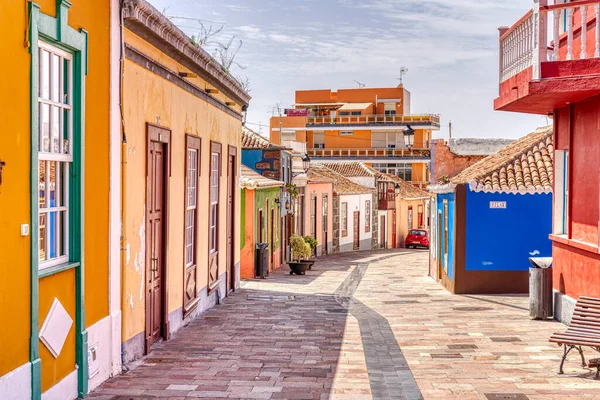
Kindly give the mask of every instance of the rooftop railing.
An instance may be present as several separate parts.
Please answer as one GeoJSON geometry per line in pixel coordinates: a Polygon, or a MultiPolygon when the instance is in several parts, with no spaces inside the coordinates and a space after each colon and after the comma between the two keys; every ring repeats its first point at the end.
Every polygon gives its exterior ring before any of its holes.
{"type": "Polygon", "coordinates": [[[541,62],[560,61],[592,58],[600,58],[600,0],[579,0],[567,3],[557,3],[558,0],[534,0],[534,7],[510,28],[500,28],[500,83],[505,81],[525,70],[532,66],[532,79],[536,80],[541,78],[541,62]],[[592,47],[588,42],[588,38],[593,38],[595,42],[592,47]],[[552,27],[547,23],[552,16],[552,27]],[[551,41],[549,42],[549,27],[551,41]]]}
{"type": "Polygon", "coordinates": [[[307,117],[307,125],[334,125],[338,124],[343,125],[364,125],[373,124],[392,125],[396,124],[407,125],[431,125],[438,128],[440,124],[440,119],[439,115],[431,114],[423,114],[421,115],[367,115],[345,116],[311,116],[307,117]]]}
{"type": "Polygon", "coordinates": [[[399,157],[403,158],[420,157],[429,157],[429,148],[424,146],[416,146],[411,149],[405,148],[394,149],[384,148],[315,148],[307,149],[307,153],[309,157],[340,158],[380,158],[399,157]]]}

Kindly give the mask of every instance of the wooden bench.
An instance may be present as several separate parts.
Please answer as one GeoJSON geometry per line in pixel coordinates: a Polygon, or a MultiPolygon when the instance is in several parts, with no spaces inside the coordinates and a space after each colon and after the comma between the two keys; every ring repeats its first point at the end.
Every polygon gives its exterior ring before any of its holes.
{"type": "MultiPolygon", "coordinates": [[[[600,352],[600,299],[590,297],[580,296],[575,306],[575,309],[571,323],[566,331],[562,333],[556,333],[550,337],[550,342],[556,343],[560,346],[564,346],[564,354],[559,369],[559,374],[564,374],[563,366],[567,356],[572,349],[577,349],[581,357],[582,362],[582,366],[586,366],[585,359],[583,353],[582,346],[590,347],[596,351],[600,352]]],[[[597,371],[594,379],[599,379],[600,373],[600,365],[596,364],[597,371]]]]}

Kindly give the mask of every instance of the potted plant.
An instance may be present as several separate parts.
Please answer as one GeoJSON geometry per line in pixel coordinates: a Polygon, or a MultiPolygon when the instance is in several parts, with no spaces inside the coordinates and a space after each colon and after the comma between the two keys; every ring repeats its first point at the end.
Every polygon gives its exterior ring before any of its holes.
{"type": "MultiPolygon", "coordinates": [[[[311,256],[316,254],[315,250],[318,244],[317,240],[313,237],[309,235],[305,236],[304,237],[304,241],[310,246],[311,252],[311,256]]],[[[315,262],[315,260],[309,260],[310,264],[309,266],[309,270],[311,270],[315,262]]]]}
{"type": "Polygon", "coordinates": [[[290,236],[291,256],[292,260],[288,262],[290,269],[290,274],[304,275],[306,271],[309,267],[309,262],[305,261],[310,258],[311,253],[311,249],[309,244],[305,241],[303,237],[296,235],[290,236]]]}

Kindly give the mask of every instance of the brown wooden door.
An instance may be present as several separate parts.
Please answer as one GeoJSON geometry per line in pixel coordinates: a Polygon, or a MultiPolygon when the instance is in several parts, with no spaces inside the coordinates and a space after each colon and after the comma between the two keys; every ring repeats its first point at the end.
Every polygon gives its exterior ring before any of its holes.
{"type": "Polygon", "coordinates": [[[380,248],[385,248],[386,229],[385,216],[382,215],[380,218],[380,228],[379,226],[380,232],[380,248]]]}
{"type": "Polygon", "coordinates": [[[162,338],[168,338],[168,327],[166,323],[166,259],[165,254],[166,236],[165,232],[166,222],[167,206],[168,146],[164,141],[169,132],[165,130],[149,126],[147,185],[146,217],[147,221],[146,264],[146,308],[145,312],[146,324],[146,352],[153,343],[162,338]]]}
{"type": "Polygon", "coordinates": [[[234,290],[236,277],[235,278],[234,251],[234,226],[235,222],[234,205],[235,182],[236,160],[236,155],[231,153],[235,153],[236,149],[229,147],[228,166],[228,180],[227,186],[228,188],[227,213],[226,219],[227,223],[227,278],[226,276],[227,283],[227,293],[234,290]]]}
{"type": "Polygon", "coordinates": [[[354,250],[358,250],[360,247],[360,212],[358,211],[354,211],[353,220],[353,238],[354,250]]]}

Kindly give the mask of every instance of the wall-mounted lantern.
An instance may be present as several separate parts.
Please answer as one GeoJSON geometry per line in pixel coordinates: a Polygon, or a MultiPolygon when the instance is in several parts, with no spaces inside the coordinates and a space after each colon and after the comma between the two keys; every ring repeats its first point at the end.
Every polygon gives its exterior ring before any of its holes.
{"type": "Polygon", "coordinates": [[[409,149],[413,149],[412,148],[414,144],[414,139],[415,133],[414,129],[412,129],[410,125],[407,125],[407,129],[403,130],[405,146],[409,149]]]}
{"type": "Polygon", "coordinates": [[[310,167],[310,159],[308,155],[306,153],[302,159],[303,164],[303,168],[305,171],[309,169],[310,167]]]}
{"type": "Polygon", "coordinates": [[[242,118],[242,125],[244,126],[246,122],[247,111],[248,109],[248,105],[243,105],[241,110],[242,118]]]}

